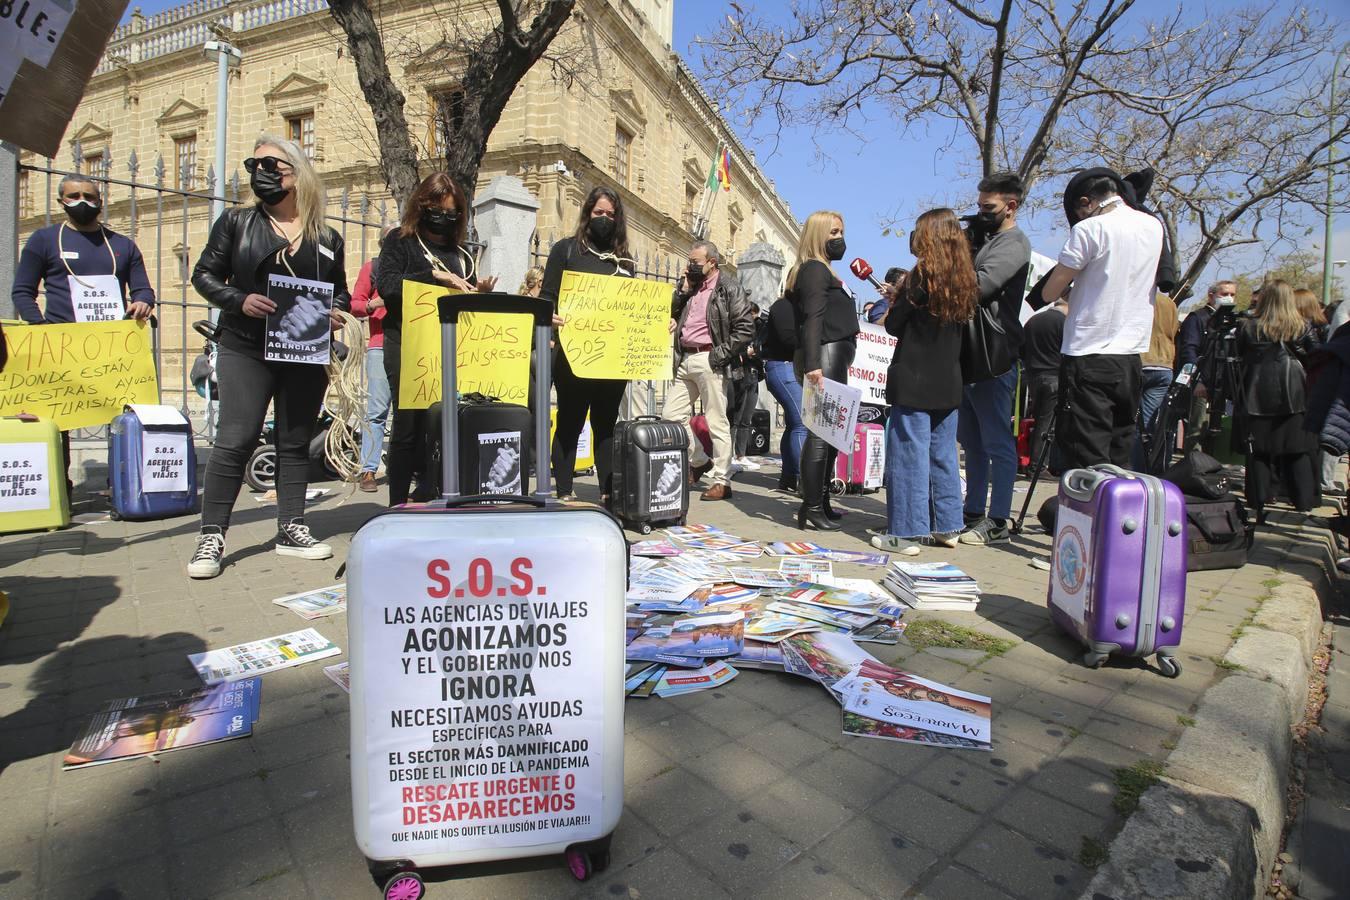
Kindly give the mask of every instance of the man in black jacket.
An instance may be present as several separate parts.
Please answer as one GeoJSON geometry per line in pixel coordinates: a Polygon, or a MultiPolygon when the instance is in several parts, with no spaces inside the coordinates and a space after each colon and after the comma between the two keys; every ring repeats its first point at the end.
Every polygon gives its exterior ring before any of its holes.
{"type": "MultiPolygon", "coordinates": [[[[1202,353],[1208,338],[1211,322],[1219,305],[1231,305],[1235,303],[1237,286],[1232,280],[1220,280],[1209,287],[1205,306],[1191,313],[1183,320],[1178,336],[1179,346],[1175,365],[1178,372],[1186,363],[1200,366],[1202,353]]],[[[1214,381],[1213,360],[1205,371],[1197,371],[1191,398],[1191,404],[1184,432],[1187,453],[1208,443],[1209,411],[1208,382],[1214,381]]]]}
{"type": "Polygon", "coordinates": [[[672,314],[675,321],[675,379],[664,404],[663,417],[682,424],[690,436],[690,485],[694,484],[707,470],[712,472],[713,485],[701,495],[704,501],[718,501],[732,496],[729,481],[733,447],[727,407],[727,381],[744,377],[739,365],[740,355],[753,337],[754,328],[750,307],[743,289],[732,275],[719,272],[720,252],[711,241],[697,241],[691,249],[685,276],[690,291],[676,293],[672,314]],[[701,402],[713,444],[713,454],[710,458],[689,426],[696,396],[701,402]]]}

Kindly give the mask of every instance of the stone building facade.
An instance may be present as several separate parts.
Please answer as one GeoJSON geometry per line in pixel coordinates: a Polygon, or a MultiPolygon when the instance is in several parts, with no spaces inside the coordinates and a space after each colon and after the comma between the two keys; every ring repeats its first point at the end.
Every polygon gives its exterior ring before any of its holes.
{"type": "MultiPolygon", "coordinates": [[[[107,220],[117,230],[134,230],[164,304],[161,332],[165,348],[187,345],[185,323],[205,312],[184,277],[204,242],[210,212],[208,178],[215,155],[217,64],[202,45],[220,35],[240,49],[243,59],[230,71],[225,195],[229,201],[250,199],[241,164],[261,131],[294,138],[310,152],[327,185],[330,216],[345,218],[349,278],[376,248],[380,223],[396,220],[398,203],[383,183],[371,115],[360,92],[344,36],[320,0],[195,0],[148,18],[137,13],[116,31],[66,134],[66,157],[49,161],[22,155],[19,185],[20,240],[48,219],[57,171],[78,170],[106,177],[107,220]],[[118,182],[163,183],[165,194],[118,182]]],[[[758,241],[791,259],[799,224],[691,72],[672,50],[674,0],[581,0],[550,54],[522,80],[491,136],[476,192],[499,176],[515,176],[539,205],[534,225],[544,253],[550,240],[573,231],[582,198],[597,183],[618,189],[629,215],[630,241],[643,269],[678,268],[692,238],[691,227],[718,148],[725,143],[731,155],[731,191],[719,192],[709,219],[709,235],[733,261],[758,241]]],[[[438,141],[452,140],[460,65],[454,37],[493,22],[496,4],[393,0],[378,7],[391,69],[408,102],[404,110],[428,172],[433,169],[438,141]]],[[[165,353],[166,389],[190,354],[182,351],[180,363],[165,353]]]]}

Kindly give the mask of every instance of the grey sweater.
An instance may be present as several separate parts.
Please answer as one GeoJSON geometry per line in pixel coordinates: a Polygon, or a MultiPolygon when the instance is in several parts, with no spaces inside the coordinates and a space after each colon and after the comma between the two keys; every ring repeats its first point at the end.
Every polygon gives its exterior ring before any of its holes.
{"type": "Polygon", "coordinates": [[[990,237],[976,255],[975,266],[982,305],[996,307],[1014,352],[1018,352],[1023,342],[1023,331],[1019,316],[1025,290],[1031,252],[1030,241],[1021,229],[1015,226],[990,237]]]}

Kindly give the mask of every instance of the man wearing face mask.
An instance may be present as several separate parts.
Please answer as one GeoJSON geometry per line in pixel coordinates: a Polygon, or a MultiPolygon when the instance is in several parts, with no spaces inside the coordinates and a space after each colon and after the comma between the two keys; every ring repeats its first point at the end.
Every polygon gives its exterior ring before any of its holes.
{"type": "Polygon", "coordinates": [[[57,195],[68,220],[36,230],[26,243],[16,271],[11,296],[19,316],[32,325],[121,319],[128,315],[139,320],[149,317],[156,301],[140,251],[135,242],[101,224],[102,198],[97,184],[76,174],[61,179],[57,195]],[[45,296],[44,308],[40,308],[36,298],[41,283],[45,296]]]}
{"type": "Polygon", "coordinates": [[[1128,205],[1121,193],[1122,179],[1110,170],[1094,170],[1073,178],[1064,198],[1074,228],[1040,294],[1044,297],[1057,297],[1073,282],[1063,340],[1056,437],[1067,467],[1084,467],[1108,462],[1128,469],[1142,387],[1141,355],[1149,350],[1153,323],[1153,307],[1159,262],[1164,246],[1163,227],[1156,217],[1128,205]]]}
{"type": "Polygon", "coordinates": [[[1025,195],[1022,180],[1014,173],[996,173],[985,178],[978,184],[978,228],[986,236],[974,259],[981,304],[995,311],[1007,337],[1014,361],[1007,371],[985,381],[965,386],[958,422],[958,440],[965,452],[967,493],[964,502],[964,531],[959,539],[962,544],[985,545],[1008,540],[1012,497],[1018,462],[1015,439],[1011,431],[1013,400],[1017,382],[1017,359],[1023,341],[1020,312],[1031,252],[1029,240],[1016,223],[1016,216],[1025,195]]]}
{"type": "Polygon", "coordinates": [[[745,292],[733,276],[719,271],[720,253],[711,241],[697,241],[690,250],[685,277],[690,290],[676,294],[672,312],[676,325],[675,380],[664,404],[663,417],[682,424],[689,434],[691,486],[711,468],[713,484],[703,494],[701,500],[716,501],[729,498],[732,493],[729,481],[733,453],[732,432],[728,417],[727,382],[740,380],[746,376],[738,360],[754,335],[753,316],[745,292]],[[713,458],[709,458],[689,426],[696,396],[701,400],[713,445],[713,458]]]}

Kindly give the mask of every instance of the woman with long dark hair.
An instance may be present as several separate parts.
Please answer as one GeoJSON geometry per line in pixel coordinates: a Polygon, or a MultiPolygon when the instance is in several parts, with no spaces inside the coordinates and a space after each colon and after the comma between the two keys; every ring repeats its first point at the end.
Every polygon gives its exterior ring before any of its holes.
{"type": "Polygon", "coordinates": [[[974,313],[979,291],[969,245],[958,220],[950,208],[927,211],[919,217],[911,236],[911,250],[918,262],[897,288],[884,322],[887,332],[899,339],[887,376],[888,421],[886,454],[887,534],[872,537],[872,546],[904,555],[916,555],[921,545],[955,547],[964,524],[956,434],[963,389],[960,359],[963,329],[974,313]]]}
{"type": "MultiPolygon", "coordinates": [[[[478,279],[474,256],[463,246],[468,222],[468,211],[464,191],[448,173],[437,172],[425,177],[405,204],[399,228],[387,236],[382,245],[376,286],[387,310],[384,322],[384,364],[389,383],[393,411],[387,462],[390,507],[408,502],[413,473],[422,472],[430,482],[432,473],[428,472],[428,410],[398,408],[403,325],[403,286],[405,282],[439,285],[464,291],[491,291],[496,278],[478,279]]],[[[417,499],[430,499],[422,491],[417,499]]]]}
{"type": "MultiPolygon", "coordinates": [[[[559,498],[573,499],[573,484],[578,440],[589,413],[594,444],[593,449],[602,502],[608,502],[611,489],[614,428],[627,380],[583,378],[574,374],[561,346],[557,347],[553,365],[553,381],[557,398],[557,419],[550,457],[559,498]]],[[[605,186],[597,186],[589,193],[582,206],[574,235],[558,241],[552,248],[547,259],[540,296],[557,304],[564,271],[632,278],[637,267],[629,255],[625,213],[618,194],[605,186]]],[[[555,316],[554,324],[565,329],[565,321],[555,316]]]]}
{"type": "MultiPolygon", "coordinates": [[[[310,464],[309,447],[328,383],[325,365],[266,360],[266,317],[279,309],[267,293],[272,277],[310,280],[331,285],[334,308],[346,309],[350,301],[344,267],[344,245],[341,236],[324,222],[325,197],[322,182],[305,153],[292,142],[262,134],[255,144],[254,156],[244,161],[258,204],[228,210],[216,221],[191,277],[194,289],[220,310],[217,374],[221,389],[217,434],[206,472],[201,533],[186,572],[195,579],[219,575],[232,509],[242,484],[244,464],[255,447],[270,403],[274,410],[278,467],[276,483],[278,521],[277,554],[319,560],[333,556],[329,545],[315,541],[303,519],[310,464]]],[[[302,295],[277,326],[298,322],[310,333],[328,315],[321,300],[302,295]]]]}
{"type": "Polygon", "coordinates": [[[1240,408],[1240,424],[1248,443],[1245,496],[1259,523],[1265,522],[1265,506],[1272,498],[1272,479],[1276,474],[1296,511],[1306,512],[1315,507],[1318,484],[1314,465],[1318,444],[1317,435],[1302,428],[1307,405],[1304,363],[1316,345],[1312,328],[1298,308],[1294,290],[1282,279],[1262,285],[1256,317],[1243,321],[1237,337],[1237,349],[1242,358],[1244,374],[1240,408]]]}
{"type": "MultiPolygon", "coordinates": [[[[786,285],[786,296],[795,309],[799,335],[793,364],[796,377],[818,386],[826,378],[838,382],[846,382],[848,368],[854,357],[859,327],[854,300],[845,290],[830,264],[843,258],[846,249],[843,219],[837,212],[818,211],[811,214],[804,225],[797,249],[797,262],[789,272],[786,285]]],[[[802,503],[797,515],[797,526],[802,529],[839,530],[835,520],[841,517],[830,509],[828,493],[829,478],[838,452],[815,433],[808,433],[802,448],[800,463],[800,487],[802,503]]]]}

